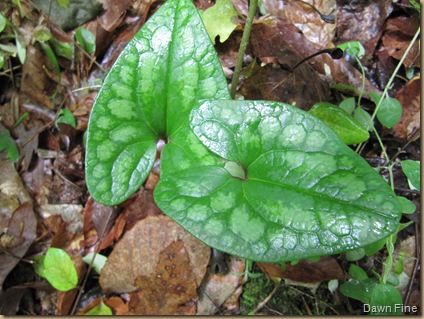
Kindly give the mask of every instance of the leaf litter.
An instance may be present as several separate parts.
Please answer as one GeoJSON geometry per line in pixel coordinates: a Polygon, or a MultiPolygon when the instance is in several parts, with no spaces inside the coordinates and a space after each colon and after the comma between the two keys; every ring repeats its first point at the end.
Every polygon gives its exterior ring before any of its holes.
{"type": "MultiPolygon", "coordinates": [[[[30,267],[22,267],[25,262],[18,259],[43,254],[49,246],[66,249],[77,268],[79,278],[83,278],[87,269],[80,252],[102,251],[109,255],[107,264],[100,276],[100,284],[104,291],[119,295],[106,295],[91,276],[87,282],[85,309],[80,314],[85,313],[102,301],[111,308],[114,314],[187,314],[238,313],[238,300],[243,287],[244,260],[228,256],[229,274],[213,275],[208,270],[210,250],[163,215],[153,202],[152,192],[159,178],[159,174],[152,174],[148,185],[119,207],[103,207],[89,199],[84,182],[83,161],[83,136],[93,102],[97,94],[96,87],[128,41],[160,4],[156,1],[123,1],[116,5],[111,1],[103,1],[103,12],[92,16],[93,20],[84,26],[96,33],[96,64],[93,57],[71,61],[59,56],[62,80],[59,84],[51,63],[38,45],[28,45],[26,62],[21,67],[14,61],[2,76],[0,112],[3,124],[20,147],[21,160],[14,166],[2,156],[0,190],[1,208],[1,252],[0,257],[2,288],[0,303],[10,314],[71,314],[78,291],[62,293],[54,292],[40,282],[36,286],[30,267]],[[76,118],[76,130],[65,125],[55,129],[54,120],[62,107],[71,110],[76,118]],[[23,300],[34,297],[25,290],[18,294],[16,286],[27,283],[33,286],[41,306],[35,307],[23,300]],[[18,301],[5,308],[8,293],[18,301]],[[12,127],[25,112],[29,114],[18,127],[12,127]],[[17,278],[15,271],[22,269],[24,275],[17,278]],[[234,298],[222,306],[231,294],[234,298]]],[[[262,12],[258,11],[245,61],[244,79],[238,92],[246,97],[270,99],[293,103],[304,109],[310,108],[313,102],[340,98],[328,86],[329,82],[361,88],[361,73],[349,57],[335,61],[327,54],[320,55],[291,72],[289,66],[318,51],[348,41],[361,41],[367,51],[363,62],[369,70],[365,85],[365,92],[381,92],[419,24],[419,20],[405,0],[400,3],[363,1],[350,4],[340,1],[304,1],[315,6],[315,10],[301,1],[269,1],[262,1],[262,12]],[[335,24],[325,22],[318,12],[336,17],[335,24]]],[[[390,93],[399,100],[403,108],[402,120],[391,129],[383,131],[383,140],[394,155],[400,148],[406,152],[399,155],[400,159],[419,159],[420,104],[419,47],[416,43],[404,63],[405,68],[416,68],[411,79],[397,79],[390,93]]],[[[408,233],[402,233],[398,248],[409,256],[404,265],[403,295],[409,297],[410,304],[419,304],[417,275],[414,270],[416,231],[408,227],[408,233]],[[404,283],[411,279],[413,288],[404,283]]],[[[332,260],[330,265],[310,262],[312,268],[302,273],[304,261],[300,261],[298,267],[289,265],[283,277],[288,277],[291,270],[298,274],[294,280],[305,279],[319,284],[332,277],[340,279],[340,263],[340,258],[332,260]],[[321,274],[330,269],[334,271],[329,276],[321,274]]],[[[224,43],[217,43],[219,57],[231,76],[243,26],[243,19],[239,17],[238,27],[224,43]]],[[[31,38],[35,25],[25,19],[29,14],[38,15],[25,1],[20,10],[8,4],[0,4],[0,10],[9,18],[13,16],[26,38],[31,38]]],[[[73,44],[73,31],[65,32],[44,14],[56,39],[73,44]]],[[[370,143],[363,152],[365,157],[380,163],[380,151],[370,143]]],[[[247,1],[232,0],[236,10],[243,15],[247,15],[247,1]]],[[[397,187],[408,191],[407,183],[395,169],[397,187]]],[[[207,1],[194,1],[203,11],[212,5],[207,1]]],[[[418,194],[409,192],[411,198],[419,204],[418,194]]]]}

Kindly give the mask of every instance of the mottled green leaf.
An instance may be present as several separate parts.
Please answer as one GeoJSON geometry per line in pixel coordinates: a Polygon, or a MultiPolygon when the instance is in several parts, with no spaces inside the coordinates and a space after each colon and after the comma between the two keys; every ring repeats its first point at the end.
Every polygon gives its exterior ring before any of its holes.
{"type": "Polygon", "coordinates": [[[73,263],[70,257],[64,250],[57,248],[49,248],[45,256],[36,257],[34,267],[37,274],[42,277],[49,281],[50,284],[55,288],[60,291],[67,291],[75,288],[78,283],[78,277],[77,272],[73,263]]]}
{"type": "Polygon", "coordinates": [[[207,244],[225,252],[258,261],[287,261],[337,253],[369,244],[386,237],[396,229],[400,215],[400,203],[385,181],[358,155],[339,139],[336,134],[317,118],[290,105],[266,101],[206,101],[191,113],[191,123],[193,131],[206,147],[226,160],[241,165],[246,173],[245,180],[230,172],[222,165],[201,165],[176,172],[162,178],[155,191],[155,200],[161,209],[195,236],[207,244]]]}
{"type": "Polygon", "coordinates": [[[361,143],[369,139],[369,134],[362,124],[356,120],[348,113],[340,107],[326,102],[321,102],[316,104],[310,109],[309,113],[319,118],[327,124],[330,128],[334,130],[339,137],[348,145],[361,143]]]}
{"type": "Polygon", "coordinates": [[[212,155],[198,140],[189,127],[188,116],[195,102],[200,99],[215,98],[230,98],[225,77],[214,49],[196,9],[190,0],[169,0],[155,13],[125,48],[110,71],[97,98],[91,114],[87,132],[86,175],[87,185],[92,196],[99,202],[110,205],[118,204],[133,194],[145,180],[153,165],[156,155],[156,141],[161,138],[169,140],[161,154],[161,175],[165,175],[177,170],[201,164],[203,158],[208,163],[215,164],[219,158],[212,155]]]}

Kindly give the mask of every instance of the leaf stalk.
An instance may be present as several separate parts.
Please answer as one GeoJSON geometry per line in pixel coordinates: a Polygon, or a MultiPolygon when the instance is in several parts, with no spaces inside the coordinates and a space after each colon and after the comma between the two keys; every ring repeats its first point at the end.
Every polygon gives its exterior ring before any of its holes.
{"type": "Polygon", "coordinates": [[[258,0],[250,0],[250,4],[248,14],[242,38],[234,72],[231,84],[230,95],[234,100],[240,75],[242,66],[244,60],[244,56],[250,36],[254,17],[256,11],[257,5],[258,0]]]}

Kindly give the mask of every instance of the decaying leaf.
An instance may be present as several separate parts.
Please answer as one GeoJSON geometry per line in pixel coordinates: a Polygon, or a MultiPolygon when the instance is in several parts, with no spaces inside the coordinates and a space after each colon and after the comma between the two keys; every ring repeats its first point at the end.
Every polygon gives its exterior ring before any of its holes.
{"type": "MultiPolygon", "coordinates": [[[[414,35],[420,25],[418,19],[414,19],[413,17],[398,17],[393,19],[388,20],[384,34],[382,37],[382,41],[383,45],[391,56],[397,60],[400,60],[404,54],[414,35]]],[[[420,52],[419,43],[415,42],[406,57],[403,63],[405,67],[410,67],[411,65],[420,66],[420,52]]]]}
{"type": "MultiPolygon", "coordinates": [[[[308,1],[287,1],[283,11],[283,17],[299,29],[308,40],[324,47],[333,47],[332,43],[335,35],[336,27],[335,23],[328,23],[333,18],[335,22],[336,0],[310,0],[308,1]],[[321,18],[320,14],[327,17],[327,21],[321,18]],[[313,5],[314,9],[305,3],[313,5]]],[[[266,1],[269,2],[281,2],[277,0],[266,1]]]]}
{"type": "Polygon", "coordinates": [[[376,46],[380,38],[383,27],[386,19],[392,10],[392,1],[388,0],[381,1],[342,1],[342,4],[337,7],[337,15],[338,19],[337,24],[337,30],[338,38],[336,44],[352,41],[360,41],[364,46],[366,53],[370,55],[374,52],[376,46]]]}
{"type": "Polygon", "coordinates": [[[106,293],[121,293],[132,292],[137,289],[136,279],[141,276],[148,276],[157,274],[159,261],[161,252],[173,242],[180,240],[184,243],[184,247],[187,253],[194,276],[196,286],[199,286],[205,273],[210,254],[210,248],[201,243],[168,217],[163,215],[158,216],[150,216],[138,222],[130,231],[126,232],[123,238],[117,243],[101,273],[99,282],[102,288],[106,293]]]}
{"type": "Polygon", "coordinates": [[[236,303],[242,291],[241,289],[238,289],[242,284],[245,267],[245,260],[234,256],[230,256],[228,262],[228,272],[224,275],[213,274],[209,272],[205,277],[199,290],[199,298],[196,315],[212,315],[216,313],[219,307],[226,303],[228,307],[234,307],[234,303],[236,303]],[[231,304],[227,304],[229,297],[233,303],[231,304]]]}
{"type": "Polygon", "coordinates": [[[197,298],[196,288],[197,289],[196,280],[189,257],[185,248],[183,240],[177,240],[168,245],[164,250],[160,252],[158,262],[155,271],[148,275],[140,275],[136,277],[135,284],[139,290],[135,293],[131,294],[129,305],[130,314],[141,315],[176,315],[193,314],[193,307],[179,309],[179,306],[187,303],[197,298]]]}
{"type": "MultiPolygon", "coordinates": [[[[246,79],[241,87],[240,92],[246,99],[253,100],[264,100],[279,101],[295,105],[300,108],[307,111],[316,103],[329,100],[329,91],[328,84],[319,77],[312,67],[307,64],[301,65],[292,72],[282,68],[275,68],[269,64],[254,71],[252,76],[246,79]]],[[[300,58],[296,58],[296,54],[285,49],[284,56],[286,58],[281,58],[281,61],[287,63],[289,68],[294,66],[300,58]],[[290,65],[291,61],[295,62],[290,65]]]]}
{"type": "MultiPolygon", "coordinates": [[[[305,58],[325,48],[306,39],[302,34],[298,32],[297,28],[283,20],[279,19],[276,27],[271,28],[262,24],[253,26],[251,37],[252,52],[257,57],[267,57],[274,56],[279,58],[279,63],[283,65],[286,63],[286,57],[280,58],[281,53],[287,50],[292,50],[300,57],[305,58]]],[[[321,54],[304,63],[309,63],[315,71],[324,76],[332,83],[342,84],[346,84],[354,87],[360,89],[362,84],[362,74],[343,58],[335,60],[331,58],[328,54],[321,54]]],[[[364,92],[379,92],[379,90],[366,78],[364,92]]]]}
{"type": "Polygon", "coordinates": [[[343,279],[343,272],[340,266],[334,257],[328,256],[324,257],[321,257],[319,261],[315,262],[307,260],[300,260],[297,264],[293,265],[286,263],[286,268],[283,272],[280,264],[264,263],[256,263],[263,273],[264,273],[271,278],[279,278],[288,279],[292,281],[304,283],[319,283],[334,279],[343,279]]]}
{"type": "Polygon", "coordinates": [[[421,84],[420,79],[416,79],[409,82],[400,90],[396,93],[394,97],[397,98],[402,106],[402,116],[400,120],[391,130],[394,136],[401,138],[410,138],[416,131],[420,130],[420,105],[421,97],[420,99],[421,88],[420,90],[421,84]]]}

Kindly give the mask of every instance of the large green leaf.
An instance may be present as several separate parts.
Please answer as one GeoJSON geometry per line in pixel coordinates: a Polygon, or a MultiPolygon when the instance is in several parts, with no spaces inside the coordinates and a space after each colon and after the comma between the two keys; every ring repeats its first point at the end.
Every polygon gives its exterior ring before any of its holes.
{"type": "Polygon", "coordinates": [[[155,191],[155,201],[161,209],[195,236],[209,245],[231,254],[258,261],[278,262],[337,253],[369,244],[385,237],[396,230],[401,211],[399,201],[383,179],[358,155],[342,142],[333,131],[317,118],[289,105],[266,101],[211,101],[205,102],[191,113],[191,125],[196,136],[212,151],[233,164],[201,165],[163,176],[155,191]],[[241,165],[245,173],[242,179],[237,164],[241,165]]]}
{"type": "Polygon", "coordinates": [[[88,189],[95,200],[108,205],[118,204],[133,194],[145,180],[151,169],[156,156],[156,140],[167,137],[170,141],[161,154],[170,162],[161,171],[162,175],[179,168],[191,162],[200,163],[196,153],[192,153],[190,148],[196,149],[203,156],[210,153],[195,137],[189,127],[188,116],[195,102],[200,99],[215,98],[229,98],[227,83],[213,46],[194,5],[190,0],[169,0],[157,11],[129,43],[123,51],[110,71],[97,98],[91,114],[87,134],[86,175],[88,189]],[[188,140],[193,141],[193,145],[186,145],[188,140]]]}

